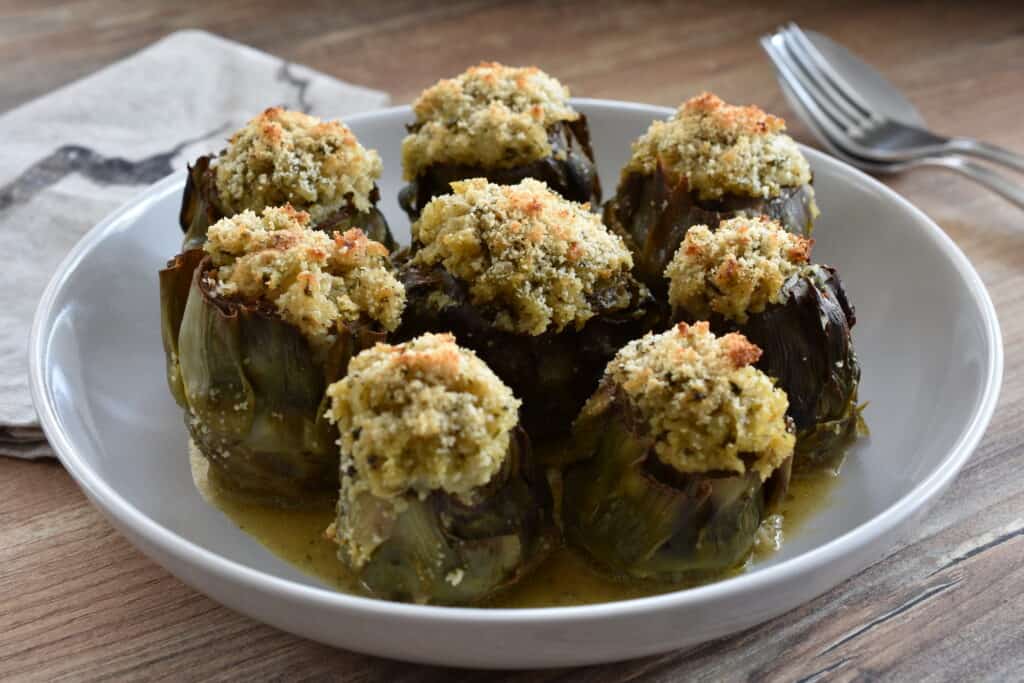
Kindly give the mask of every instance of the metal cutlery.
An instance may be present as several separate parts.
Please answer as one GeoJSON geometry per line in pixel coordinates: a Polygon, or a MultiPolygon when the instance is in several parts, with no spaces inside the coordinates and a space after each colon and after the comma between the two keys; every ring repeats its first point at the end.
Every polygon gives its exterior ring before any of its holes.
{"type": "Polygon", "coordinates": [[[812,32],[805,33],[793,23],[762,39],[761,44],[775,65],[782,85],[790,101],[829,150],[852,165],[874,173],[896,173],[922,166],[940,167],[959,172],[1024,209],[1024,187],[1005,176],[965,157],[974,156],[1024,172],[1024,156],[990,144],[966,138],[946,138],[927,131],[920,115],[908,101],[872,68],[826,37],[812,32]]]}

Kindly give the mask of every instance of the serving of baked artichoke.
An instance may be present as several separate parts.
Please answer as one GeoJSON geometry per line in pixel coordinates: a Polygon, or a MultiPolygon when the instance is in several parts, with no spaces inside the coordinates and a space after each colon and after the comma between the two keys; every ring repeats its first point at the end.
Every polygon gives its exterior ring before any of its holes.
{"type": "Polygon", "coordinates": [[[585,551],[594,562],[615,575],[662,581],[678,581],[715,575],[742,564],[749,555],[767,510],[787,491],[794,441],[787,415],[787,396],[769,377],[752,366],[761,350],[736,333],[715,337],[706,322],[690,326],[682,324],[658,335],[648,335],[625,346],[610,363],[601,384],[574,424],[576,461],[565,472],[562,517],[567,542],[585,551]]]}
{"type": "Polygon", "coordinates": [[[706,225],[691,228],[665,273],[670,282],[669,299],[675,319],[690,322],[707,319],[716,333],[739,331],[764,352],[756,366],[775,379],[789,396],[789,414],[797,427],[796,462],[818,461],[842,454],[843,448],[866,430],[857,400],[861,369],[853,348],[851,329],[857,320],[835,268],[809,263],[812,241],[785,231],[779,223],[763,218],[736,218],[723,221],[713,233],[706,225]]]}
{"type": "Polygon", "coordinates": [[[664,294],[663,272],[691,226],[703,223],[714,230],[722,220],[737,216],[754,217],[764,215],[777,220],[786,230],[809,237],[817,211],[809,166],[793,140],[784,133],[786,122],[753,106],[741,107],[730,105],[708,92],[684,102],[670,120],[654,122],[646,133],[633,143],[632,157],[622,171],[616,195],[604,206],[604,219],[608,226],[625,237],[635,259],[637,277],[658,294],[664,294]]]}
{"type": "Polygon", "coordinates": [[[411,219],[411,243],[398,250],[378,205],[382,160],[343,124],[277,108],[269,108],[232,135],[225,151],[190,165],[180,216],[185,246],[159,274],[167,379],[199,458],[192,466],[223,487],[284,528],[291,553],[296,519],[318,530],[295,563],[351,591],[382,599],[440,605],[569,604],[650,594],[722,577],[745,566],[756,547],[777,546],[794,501],[818,498],[807,476],[833,475],[848,446],[866,430],[858,398],[861,369],[851,340],[856,314],[835,268],[811,262],[813,222],[818,214],[810,167],[780,119],[754,106],[731,106],[709,92],[690,99],[635,140],[614,197],[596,214],[601,192],[586,120],[559,81],[538,69],[482,63],[422,91],[401,146],[404,182],[398,202],[411,219]],[[576,580],[601,587],[590,596],[576,591],[576,580]],[[539,592],[555,576],[570,587],[539,592]]]}
{"type": "Polygon", "coordinates": [[[452,183],[452,193],[432,200],[411,230],[420,247],[400,272],[409,300],[397,338],[406,339],[430,331],[452,331],[462,345],[472,349],[523,399],[522,416],[524,426],[533,439],[564,432],[595,386],[606,363],[623,344],[649,329],[652,306],[649,292],[630,275],[632,261],[620,238],[607,231],[598,217],[581,205],[567,201],[536,180],[528,179],[514,185],[496,185],[481,178],[452,183]]]}
{"type": "Polygon", "coordinates": [[[386,248],[354,229],[331,236],[311,228],[309,215],[287,207],[266,209],[259,215],[247,210],[211,225],[203,249],[190,250],[172,259],[160,275],[163,332],[168,381],[175,400],[186,410],[185,418],[191,438],[223,485],[277,505],[297,504],[309,493],[337,488],[336,431],[325,418],[325,387],[345,373],[351,355],[383,338],[386,331],[396,327],[404,304],[404,291],[390,271],[386,248]]]}
{"type": "Polygon", "coordinates": [[[480,176],[497,184],[515,184],[528,177],[543,181],[554,191],[572,201],[597,206],[602,196],[585,116],[574,110],[569,101],[568,88],[536,67],[519,68],[483,62],[452,79],[444,79],[424,91],[412,106],[416,118],[402,144],[403,173],[408,184],[400,192],[399,203],[414,221],[432,198],[449,193],[451,182],[480,176]]]}
{"type": "Polygon", "coordinates": [[[380,196],[376,185],[381,173],[381,161],[377,152],[363,148],[349,129],[339,121],[326,122],[301,112],[274,107],[264,111],[231,136],[227,148],[216,156],[202,156],[189,168],[179,219],[184,236],[183,251],[203,246],[208,228],[219,220],[245,210],[260,212],[265,208],[288,204],[310,214],[312,226],[329,233],[358,227],[372,240],[382,243],[391,251],[396,245],[383,215],[376,206],[380,196]]]}
{"type": "Polygon", "coordinates": [[[519,400],[475,354],[456,345],[453,336],[427,334],[400,345],[380,344],[355,356],[346,377],[328,388],[329,417],[340,431],[341,490],[336,520],[326,534],[339,545],[339,557],[372,595],[387,599],[440,604],[476,603],[522,578],[554,545],[550,496],[547,480],[532,458],[528,439],[518,424],[519,400]]]}

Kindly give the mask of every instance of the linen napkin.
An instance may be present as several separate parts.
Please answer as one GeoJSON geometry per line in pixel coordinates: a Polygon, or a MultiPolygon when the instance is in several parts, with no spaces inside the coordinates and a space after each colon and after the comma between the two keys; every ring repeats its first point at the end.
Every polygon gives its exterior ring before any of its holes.
{"type": "Polygon", "coordinates": [[[0,455],[30,458],[51,456],[32,407],[27,380],[27,340],[36,303],[58,263],[89,228],[144,187],[182,169],[199,155],[219,150],[229,134],[268,106],[281,105],[331,119],[386,106],[387,94],[344,83],[323,74],[205,32],[191,30],[174,33],[139,52],[92,75],[0,116],[0,139],[5,147],[0,159],[0,253],[4,254],[4,267],[0,271],[0,455]]]}

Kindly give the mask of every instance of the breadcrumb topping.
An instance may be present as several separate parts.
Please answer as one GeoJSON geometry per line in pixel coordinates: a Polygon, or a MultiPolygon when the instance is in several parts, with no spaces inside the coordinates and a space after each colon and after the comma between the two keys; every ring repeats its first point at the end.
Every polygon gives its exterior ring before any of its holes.
{"type": "Polygon", "coordinates": [[[500,470],[509,449],[512,429],[517,425],[520,402],[506,385],[471,351],[458,347],[452,334],[426,334],[401,345],[379,344],[360,353],[350,363],[346,377],[327,388],[331,404],[327,417],[339,425],[343,475],[364,481],[373,495],[379,498],[393,498],[412,493],[424,496],[435,490],[471,499],[473,491],[486,483],[500,470]]]}
{"type": "Polygon", "coordinates": [[[683,473],[703,473],[717,471],[744,473],[751,467],[764,480],[793,453],[795,438],[787,427],[786,414],[788,399],[784,391],[775,387],[772,379],[750,365],[759,359],[762,351],[740,334],[732,333],[717,337],[711,333],[707,321],[690,326],[683,323],[659,335],[649,334],[626,345],[609,364],[605,377],[623,390],[631,403],[646,420],[655,442],[655,453],[661,461],[683,473]]]}
{"type": "Polygon", "coordinates": [[[714,233],[705,224],[691,227],[664,274],[670,280],[669,301],[673,308],[684,310],[696,318],[704,319],[714,312],[740,323],[745,323],[749,314],[763,311],[768,304],[780,302],[783,283],[809,260],[813,240],[789,233],[778,223],[765,217],[752,218],[736,217],[722,222],[714,233]]]}
{"type": "Polygon", "coordinates": [[[569,90],[557,80],[535,67],[510,67],[497,63],[484,62],[451,79],[444,79],[424,91],[413,105],[417,127],[403,141],[402,152],[405,180],[413,180],[427,167],[436,163],[451,163],[492,168],[512,167],[540,159],[552,153],[547,128],[558,122],[576,120],[580,115],[568,104],[569,90]]]}
{"type": "Polygon", "coordinates": [[[370,198],[383,167],[376,151],[362,148],[349,128],[339,121],[324,121],[304,113],[276,107],[267,109],[232,135],[227,149],[216,161],[215,178],[218,197],[225,210],[234,213],[290,203],[294,207],[309,212],[314,222],[319,222],[351,201],[358,211],[367,211],[374,206],[370,198]]]}
{"type": "MultiPolygon", "coordinates": [[[[520,334],[539,335],[550,329],[561,332],[568,324],[580,328],[596,313],[591,301],[596,292],[618,278],[629,277],[633,259],[620,237],[610,232],[587,207],[564,199],[541,182],[529,178],[515,185],[496,185],[479,178],[452,183],[452,194],[434,198],[424,209],[418,222],[412,226],[413,236],[422,246],[412,261],[429,266],[440,264],[451,274],[467,283],[473,303],[494,311],[496,328],[520,334]]],[[[623,290],[621,307],[629,305],[628,294],[623,290]]]]}
{"type": "Polygon", "coordinates": [[[261,215],[248,210],[218,222],[209,228],[205,248],[217,268],[215,290],[218,296],[258,299],[273,305],[284,320],[296,326],[315,347],[322,348],[333,343],[338,323],[352,322],[364,314],[389,331],[397,328],[405,303],[405,291],[390,269],[387,249],[380,243],[370,240],[357,228],[332,235],[310,228],[310,215],[286,206],[264,209],[261,215]]]}
{"type": "Polygon", "coordinates": [[[683,103],[670,119],[652,123],[647,132],[633,143],[632,156],[623,173],[652,174],[659,164],[674,182],[683,182],[702,199],[717,199],[726,194],[768,198],[778,196],[783,188],[804,185],[811,181],[810,167],[793,140],[784,133],[785,123],[783,119],[766,113],[757,106],[731,106],[713,94],[705,92],[683,103]]]}

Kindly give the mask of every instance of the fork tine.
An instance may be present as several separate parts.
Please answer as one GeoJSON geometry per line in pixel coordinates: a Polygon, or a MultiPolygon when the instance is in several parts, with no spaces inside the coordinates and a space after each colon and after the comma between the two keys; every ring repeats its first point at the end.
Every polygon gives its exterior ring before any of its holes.
{"type": "Polygon", "coordinates": [[[868,116],[864,114],[857,108],[840,92],[834,86],[827,75],[822,71],[819,58],[808,51],[805,44],[810,41],[801,41],[792,28],[781,28],[778,33],[782,38],[785,47],[797,67],[806,74],[820,94],[819,99],[827,101],[834,118],[841,121],[847,129],[855,128],[863,124],[868,116]]]}
{"type": "Polygon", "coordinates": [[[878,118],[871,107],[861,95],[844,77],[840,75],[826,58],[795,22],[790,22],[786,27],[787,34],[792,37],[794,43],[797,44],[834,88],[836,93],[842,96],[849,104],[857,109],[862,117],[871,118],[878,118]]]}
{"type": "Polygon", "coordinates": [[[791,85],[798,84],[807,99],[811,101],[818,116],[832,124],[838,133],[849,138],[849,129],[855,126],[857,122],[852,122],[823,94],[822,89],[806,71],[800,67],[798,62],[793,56],[790,50],[784,34],[780,31],[770,37],[770,44],[777,58],[772,61],[784,61],[788,76],[787,80],[791,85]]]}
{"type": "Polygon", "coordinates": [[[782,49],[783,39],[778,33],[762,36],[761,42],[763,48],[794,95],[806,111],[811,120],[810,124],[832,145],[845,154],[850,155],[847,142],[850,137],[821,108],[818,102],[808,91],[789,55],[782,49]]]}

